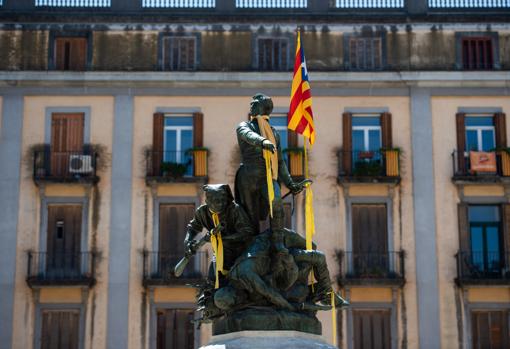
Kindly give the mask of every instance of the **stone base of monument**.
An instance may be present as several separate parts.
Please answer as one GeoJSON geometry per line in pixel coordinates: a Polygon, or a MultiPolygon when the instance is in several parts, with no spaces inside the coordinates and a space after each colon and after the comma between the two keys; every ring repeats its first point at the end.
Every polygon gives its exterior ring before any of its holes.
{"type": "Polygon", "coordinates": [[[338,348],[327,343],[321,336],[308,333],[293,331],[242,331],[221,335],[213,336],[209,344],[199,349],[280,349],[284,348],[301,349],[334,349],[338,348]]]}
{"type": "Polygon", "coordinates": [[[234,332],[245,331],[294,331],[305,332],[318,335],[322,334],[322,327],[320,322],[317,318],[314,313],[296,312],[289,311],[267,307],[259,307],[240,310],[234,312],[216,319],[214,319],[212,329],[213,335],[220,335],[234,332]]]}

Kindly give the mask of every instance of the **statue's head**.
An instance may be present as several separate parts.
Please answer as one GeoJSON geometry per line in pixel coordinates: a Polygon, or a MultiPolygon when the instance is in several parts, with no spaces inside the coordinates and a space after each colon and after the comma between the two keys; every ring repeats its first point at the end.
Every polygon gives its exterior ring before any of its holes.
{"type": "Polygon", "coordinates": [[[209,184],[202,187],[205,192],[205,200],[210,210],[216,213],[222,213],[226,208],[234,199],[229,184],[209,184]]]}
{"type": "Polygon", "coordinates": [[[268,96],[261,93],[258,93],[252,97],[252,101],[250,103],[250,113],[248,113],[252,116],[261,115],[270,115],[273,109],[273,104],[272,99],[268,96]]]}

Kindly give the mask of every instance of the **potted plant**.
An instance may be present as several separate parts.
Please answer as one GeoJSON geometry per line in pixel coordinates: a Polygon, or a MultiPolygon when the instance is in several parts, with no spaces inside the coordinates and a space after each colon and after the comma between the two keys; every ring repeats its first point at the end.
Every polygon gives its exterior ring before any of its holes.
{"type": "Polygon", "coordinates": [[[209,149],[205,147],[194,147],[186,150],[186,155],[191,155],[193,158],[193,175],[196,177],[203,177],[207,176],[207,156],[209,152],[209,149]]]}
{"type": "Polygon", "coordinates": [[[304,168],[303,163],[304,151],[304,147],[290,147],[281,151],[285,154],[288,154],[289,164],[289,169],[291,176],[296,177],[300,177],[304,176],[304,168]]]}
{"type": "Polygon", "coordinates": [[[399,157],[402,151],[401,148],[397,147],[392,147],[390,148],[381,148],[381,153],[385,156],[386,162],[386,176],[391,177],[395,177],[399,176],[399,157]]]}
{"type": "Polygon", "coordinates": [[[178,178],[182,178],[186,172],[188,167],[188,163],[166,162],[162,162],[161,167],[161,172],[163,176],[167,177],[178,178]]]}

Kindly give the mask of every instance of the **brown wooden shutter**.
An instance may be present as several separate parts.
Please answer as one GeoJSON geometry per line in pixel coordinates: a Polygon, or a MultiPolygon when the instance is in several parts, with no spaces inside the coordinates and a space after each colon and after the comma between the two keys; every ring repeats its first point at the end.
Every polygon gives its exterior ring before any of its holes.
{"type": "Polygon", "coordinates": [[[196,147],[203,147],[203,135],[204,137],[203,130],[203,113],[199,112],[195,112],[194,114],[193,112],[193,146],[196,147]]]}
{"type": "Polygon", "coordinates": [[[509,348],[508,314],[508,311],[493,310],[495,311],[471,311],[472,349],[497,348],[509,348]]]}
{"type": "Polygon", "coordinates": [[[381,123],[382,143],[382,147],[388,149],[388,148],[392,148],[392,124],[391,117],[392,117],[391,113],[386,112],[381,114],[381,123]]]}
{"type": "Polygon", "coordinates": [[[164,148],[163,143],[164,121],[164,113],[154,113],[153,118],[153,149],[152,154],[147,154],[152,161],[152,176],[157,176],[161,175],[161,165],[163,158],[163,154],[164,148]]]}
{"type": "Polygon", "coordinates": [[[495,129],[496,147],[501,148],[499,147],[503,148],[507,147],[506,121],[505,113],[495,113],[493,118],[495,127],[495,129]]]}
{"type": "Polygon", "coordinates": [[[69,66],[70,70],[81,71],[85,70],[86,66],[87,46],[87,38],[71,38],[70,41],[71,46],[70,55],[69,60],[70,58],[69,66]]]}
{"type": "Polygon", "coordinates": [[[69,159],[70,155],[77,155],[82,154],[84,142],[84,113],[53,113],[51,121],[51,174],[54,176],[64,176],[68,174],[69,164],[69,159]]]}
{"type": "Polygon", "coordinates": [[[459,247],[462,252],[470,252],[470,235],[469,231],[468,210],[468,204],[464,203],[458,203],[458,216],[459,238],[459,247]]]}
{"type": "Polygon", "coordinates": [[[352,213],[352,241],[353,253],[357,254],[372,253],[386,253],[388,237],[387,232],[387,209],[385,204],[353,204],[351,209],[352,213]]]}
{"type": "Polygon", "coordinates": [[[69,310],[62,311],[60,310],[42,310],[41,313],[42,322],[41,327],[41,348],[43,349],[78,348],[79,332],[79,311],[69,310]]]}
{"type": "Polygon", "coordinates": [[[64,38],[56,38],[55,41],[55,68],[58,70],[63,70],[64,68],[65,56],[65,45],[66,39],[64,38]]]}
{"type": "Polygon", "coordinates": [[[341,157],[342,163],[343,174],[350,175],[351,173],[352,164],[351,158],[352,160],[352,113],[343,113],[343,145],[341,157]]]}
{"type": "MultiPolygon", "coordinates": [[[[298,146],[298,137],[296,132],[292,130],[288,129],[287,128],[288,146],[290,148],[297,148],[298,146]]],[[[289,120],[290,116],[291,115],[287,114],[287,120],[289,120]]]]}
{"type": "Polygon", "coordinates": [[[461,174],[466,174],[466,163],[464,153],[466,150],[466,144],[465,121],[465,113],[456,113],[456,122],[457,144],[457,148],[456,152],[457,158],[457,172],[461,174]]]}
{"type": "Polygon", "coordinates": [[[353,322],[354,348],[357,349],[371,348],[390,349],[391,345],[390,311],[386,310],[355,310],[353,313],[353,322]]]}

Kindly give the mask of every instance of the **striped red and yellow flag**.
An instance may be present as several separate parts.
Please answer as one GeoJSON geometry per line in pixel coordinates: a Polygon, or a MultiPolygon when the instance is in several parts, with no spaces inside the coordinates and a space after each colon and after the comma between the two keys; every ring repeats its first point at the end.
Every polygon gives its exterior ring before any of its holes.
{"type": "Polygon", "coordinates": [[[300,33],[298,30],[297,37],[296,52],[295,57],[294,72],[292,84],[290,105],[288,117],[288,128],[300,134],[309,139],[310,144],[313,145],[315,138],[315,130],[313,121],[312,104],[312,99],[305,58],[303,47],[301,46],[300,33]]]}

